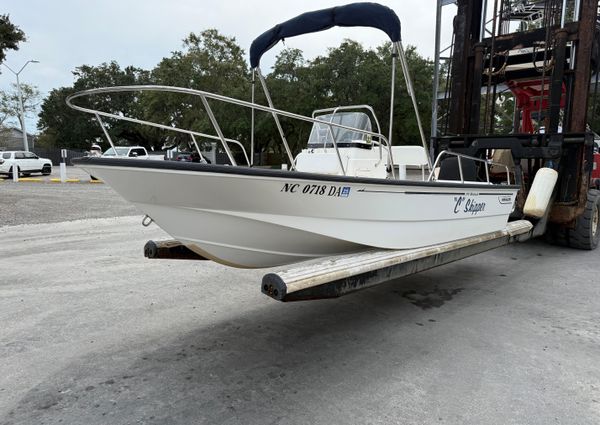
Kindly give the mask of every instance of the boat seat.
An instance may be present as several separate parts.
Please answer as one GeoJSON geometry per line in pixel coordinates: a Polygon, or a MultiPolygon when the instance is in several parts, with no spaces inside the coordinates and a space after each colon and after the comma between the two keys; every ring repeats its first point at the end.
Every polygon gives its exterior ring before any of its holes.
{"type": "MultiPolygon", "coordinates": [[[[459,165],[458,163],[459,157],[449,157],[441,161],[440,170],[437,179],[440,180],[444,180],[461,181],[459,165]]],[[[464,181],[479,181],[476,162],[462,157],[461,162],[463,173],[464,181]]]]}
{"type": "Polygon", "coordinates": [[[425,168],[429,166],[428,156],[423,146],[403,145],[405,146],[392,146],[393,159],[396,166],[413,167],[420,167],[422,174],[422,180],[425,181],[425,168]]]}

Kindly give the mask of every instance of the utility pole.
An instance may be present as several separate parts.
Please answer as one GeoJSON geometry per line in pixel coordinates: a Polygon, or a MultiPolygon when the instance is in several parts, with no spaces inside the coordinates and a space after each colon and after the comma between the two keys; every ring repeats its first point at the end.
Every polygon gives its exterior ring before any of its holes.
{"type": "Polygon", "coordinates": [[[29,63],[40,63],[36,60],[29,60],[24,64],[18,72],[16,72],[4,63],[3,65],[13,73],[16,77],[18,98],[19,98],[20,117],[22,133],[24,149],[25,151],[29,151],[28,141],[27,136],[25,120],[25,114],[23,101],[22,97],[22,93],[19,80],[19,75],[29,63]]]}

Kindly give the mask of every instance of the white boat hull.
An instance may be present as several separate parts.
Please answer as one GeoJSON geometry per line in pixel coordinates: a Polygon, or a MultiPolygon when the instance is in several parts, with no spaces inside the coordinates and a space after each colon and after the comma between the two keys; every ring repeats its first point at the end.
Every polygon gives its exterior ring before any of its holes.
{"type": "Polygon", "coordinates": [[[77,165],[109,184],[119,194],[153,219],[162,229],[200,255],[230,266],[253,268],[277,266],[319,257],[357,252],[370,248],[407,249],[447,242],[503,229],[513,206],[518,188],[514,186],[482,185],[464,185],[456,183],[393,182],[386,180],[334,177],[284,171],[243,169],[231,167],[190,164],[140,165],[128,160],[83,159],[76,161],[77,165]]]}

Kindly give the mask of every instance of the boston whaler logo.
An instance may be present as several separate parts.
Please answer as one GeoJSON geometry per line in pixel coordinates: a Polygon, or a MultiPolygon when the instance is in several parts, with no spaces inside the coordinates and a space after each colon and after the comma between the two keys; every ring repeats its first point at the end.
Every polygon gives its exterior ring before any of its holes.
{"type": "Polygon", "coordinates": [[[454,213],[457,214],[460,212],[466,213],[470,213],[471,215],[475,215],[485,210],[486,202],[477,202],[477,200],[473,198],[465,196],[454,197],[455,204],[454,209],[454,213]]]}
{"type": "Polygon", "coordinates": [[[347,186],[343,187],[332,185],[327,185],[307,184],[303,185],[295,183],[285,183],[280,192],[292,193],[294,194],[299,193],[304,194],[333,197],[349,197],[351,188],[347,186]]]}

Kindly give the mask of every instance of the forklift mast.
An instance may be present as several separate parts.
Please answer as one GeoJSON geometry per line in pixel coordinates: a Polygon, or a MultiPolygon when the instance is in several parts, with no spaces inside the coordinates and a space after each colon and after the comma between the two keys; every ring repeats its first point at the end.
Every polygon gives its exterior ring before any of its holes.
{"type": "Polygon", "coordinates": [[[598,0],[438,0],[431,154],[435,156],[442,150],[450,150],[488,159],[503,150],[512,154],[511,160],[515,179],[522,189],[512,219],[523,218],[523,206],[536,172],[544,166],[559,171],[552,207],[546,220],[553,225],[574,228],[577,218],[585,213],[594,158],[594,130],[600,130],[600,111],[596,106],[600,60],[600,28],[598,0]],[[441,50],[440,39],[443,6],[456,4],[451,47],[441,50]],[[500,122],[499,115],[512,117],[510,125],[500,122]]]}

